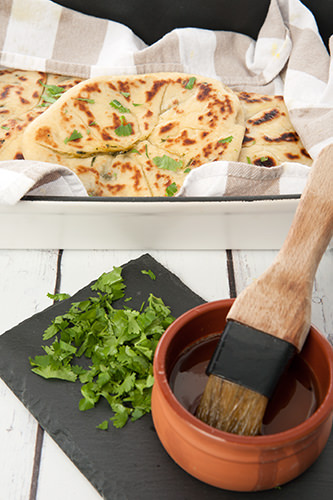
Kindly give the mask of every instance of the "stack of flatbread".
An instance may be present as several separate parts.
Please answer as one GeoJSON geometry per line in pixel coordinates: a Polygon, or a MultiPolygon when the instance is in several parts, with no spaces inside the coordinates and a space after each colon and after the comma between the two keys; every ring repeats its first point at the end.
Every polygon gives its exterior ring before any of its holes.
{"type": "Polygon", "coordinates": [[[276,166],[285,161],[295,161],[307,165],[312,163],[289,119],[287,109],[281,96],[266,96],[245,92],[235,92],[217,80],[179,73],[160,73],[129,76],[99,77],[83,80],[30,71],[5,70],[0,72],[0,160],[22,159],[56,163],[67,167],[76,173],[91,196],[172,196],[179,190],[190,170],[206,163],[219,160],[238,161],[265,167],[276,166]]]}

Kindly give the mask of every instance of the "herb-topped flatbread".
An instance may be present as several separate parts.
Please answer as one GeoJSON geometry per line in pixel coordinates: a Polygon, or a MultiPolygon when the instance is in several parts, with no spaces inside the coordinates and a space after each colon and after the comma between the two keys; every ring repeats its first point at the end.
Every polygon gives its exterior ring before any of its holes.
{"type": "Polygon", "coordinates": [[[83,81],[65,93],[28,127],[24,134],[23,153],[26,159],[56,162],[67,166],[77,173],[90,194],[101,196],[164,196],[179,189],[190,170],[209,161],[238,159],[245,130],[243,112],[236,94],[217,80],[178,73],[158,73],[154,74],[112,77],[99,77],[83,81]]]}
{"type": "Polygon", "coordinates": [[[245,122],[246,128],[239,160],[240,161],[267,167],[275,166],[287,161],[298,162],[310,166],[312,161],[293,126],[290,120],[288,112],[282,96],[271,96],[245,92],[239,92],[237,93],[244,111],[245,122]]]}
{"type": "Polygon", "coordinates": [[[22,144],[22,138],[25,128],[40,115],[68,89],[81,81],[81,79],[64,77],[40,72],[7,69],[0,71],[0,160],[19,159],[23,159],[22,144]]]}

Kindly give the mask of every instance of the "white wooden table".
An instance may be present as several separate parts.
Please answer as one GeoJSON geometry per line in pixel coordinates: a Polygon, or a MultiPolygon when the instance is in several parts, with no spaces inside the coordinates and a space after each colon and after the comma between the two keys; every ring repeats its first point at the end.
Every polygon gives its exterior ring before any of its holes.
{"type": "MultiPolygon", "coordinates": [[[[38,423],[6,385],[0,379],[0,500],[67,500],[71,499],[96,500],[102,498],[99,494],[50,437],[40,427],[38,423]]],[[[147,252],[143,251],[88,251],[56,250],[0,250],[0,305],[1,311],[0,334],[50,305],[50,300],[47,296],[48,292],[60,291],[72,294],[115,265],[120,265],[147,252]]],[[[171,251],[155,250],[148,253],[173,272],[194,291],[208,301],[233,296],[264,271],[275,256],[276,251],[171,251]]],[[[318,270],[313,292],[313,304],[312,321],[333,343],[333,250],[329,249],[325,254],[318,270]]]]}

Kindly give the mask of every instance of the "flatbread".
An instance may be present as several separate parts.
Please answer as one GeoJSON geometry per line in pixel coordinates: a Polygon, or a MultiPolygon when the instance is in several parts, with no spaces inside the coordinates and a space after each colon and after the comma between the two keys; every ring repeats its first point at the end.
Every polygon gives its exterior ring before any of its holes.
{"type": "Polygon", "coordinates": [[[19,159],[24,159],[22,148],[22,139],[25,128],[40,115],[58,98],[54,86],[58,86],[58,94],[62,93],[83,80],[83,79],[67,77],[40,72],[9,69],[0,71],[0,160],[19,159]]]}
{"type": "Polygon", "coordinates": [[[217,80],[179,73],[157,73],[146,75],[99,77],[83,81],[65,93],[50,108],[27,127],[23,137],[23,153],[25,159],[57,162],[70,168],[79,175],[89,194],[100,196],[166,196],[171,185],[174,193],[180,188],[190,170],[208,162],[219,160],[238,160],[245,128],[243,112],[236,94],[217,80]],[[89,158],[92,169],[89,177],[89,158]]]}
{"type": "Polygon", "coordinates": [[[267,167],[276,166],[284,162],[298,162],[310,166],[312,161],[293,126],[290,120],[287,108],[284,101],[283,96],[270,96],[253,93],[243,92],[236,92],[243,108],[246,128],[241,151],[239,161],[267,167]]]}

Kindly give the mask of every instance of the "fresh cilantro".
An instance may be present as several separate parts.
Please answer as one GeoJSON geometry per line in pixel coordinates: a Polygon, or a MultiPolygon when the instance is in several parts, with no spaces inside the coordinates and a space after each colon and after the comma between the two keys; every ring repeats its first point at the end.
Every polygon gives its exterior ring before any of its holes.
{"type": "Polygon", "coordinates": [[[186,89],[191,89],[189,90],[193,89],[193,87],[196,81],[196,77],[190,77],[185,86],[186,89]]]}
{"type": "Polygon", "coordinates": [[[175,182],[172,182],[166,189],[166,196],[171,197],[175,195],[175,194],[178,190],[177,186],[175,182]]]}
{"type": "Polygon", "coordinates": [[[107,430],[108,428],[109,423],[108,420],[104,420],[104,421],[100,423],[102,424],[99,424],[96,428],[103,430],[107,430]]]}
{"type": "Polygon", "coordinates": [[[246,159],[248,164],[251,164],[251,160],[249,156],[247,156],[246,159]]]}
{"type": "Polygon", "coordinates": [[[233,140],[233,136],[229,136],[225,138],[219,140],[218,143],[229,143],[233,140]]]}
{"type": "MultiPolygon", "coordinates": [[[[162,299],[150,294],[146,303],[144,302],[139,311],[125,306],[119,310],[113,306],[113,301],[124,297],[126,286],[123,279],[121,267],[114,267],[111,272],[102,274],[91,287],[95,295],[87,299],[72,303],[65,314],[56,317],[45,331],[43,337],[43,341],[54,339],[51,344],[42,347],[46,354],[29,358],[33,372],[46,379],[55,378],[80,383],[82,397],[78,403],[79,410],[84,411],[94,408],[102,397],[107,401],[113,413],[110,420],[116,428],[123,427],[130,418],[133,422],[151,410],[151,392],[154,381],[153,372],[153,357],[158,341],[165,330],[174,320],[168,307],[163,303],[162,299]],[[90,361],[87,368],[86,359],[90,361]]],[[[103,430],[108,430],[109,421],[105,420],[96,427],[103,430]]],[[[146,273],[153,276],[152,272],[144,271],[146,273]]]]}
{"type": "Polygon", "coordinates": [[[91,122],[87,125],[92,126],[96,125],[96,121],[93,121],[91,122]]]}
{"type": "Polygon", "coordinates": [[[118,127],[115,129],[115,133],[119,136],[128,136],[132,134],[132,128],[131,124],[126,122],[126,120],[124,116],[121,116],[121,120],[122,124],[118,127]]]}
{"type": "Polygon", "coordinates": [[[176,171],[183,167],[183,163],[184,162],[175,160],[170,157],[166,155],[161,156],[163,157],[158,157],[158,156],[153,158],[153,161],[155,165],[162,169],[174,171],[176,171]]]}
{"type": "Polygon", "coordinates": [[[94,99],[84,98],[78,98],[80,97],[76,98],[76,100],[82,101],[92,104],[96,103],[95,102],[95,100],[94,99]]]}
{"type": "Polygon", "coordinates": [[[140,106],[143,104],[141,103],[136,103],[132,102],[132,105],[136,107],[140,106]]]}
{"type": "Polygon", "coordinates": [[[261,157],[260,160],[260,162],[264,162],[268,161],[268,157],[261,157]]]}
{"type": "Polygon", "coordinates": [[[44,84],[40,79],[39,83],[45,88],[45,93],[42,97],[43,102],[44,101],[41,105],[43,106],[47,106],[57,101],[61,95],[65,92],[65,88],[64,88],[60,86],[44,84]]]}
{"type": "Polygon", "coordinates": [[[124,97],[128,98],[130,95],[130,93],[128,92],[120,92],[124,97]]]}
{"type": "Polygon", "coordinates": [[[69,138],[65,138],[64,143],[66,144],[71,141],[74,141],[83,137],[82,134],[75,129],[74,130],[69,138]]]}
{"type": "Polygon", "coordinates": [[[0,127],[5,130],[9,130],[11,129],[7,126],[3,125],[0,127]]]}
{"type": "Polygon", "coordinates": [[[184,171],[184,173],[188,173],[192,171],[191,170],[190,168],[186,168],[184,171]]]}
{"type": "Polygon", "coordinates": [[[130,111],[130,110],[122,105],[118,100],[115,99],[109,103],[110,105],[119,111],[123,113],[129,113],[130,111]]]}
{"type": "Polygon", "coordinates": [[[156,278],[155,274],[150,270],[142,270],[141,273],[147,275],[153,280],[157,279],[156,278]]]}
{"type": "Polygon", "coordinates": [[[148,145],[146,143],[145,148],[145,153],[148,159],[149,159],[148,149],[148,145]]]}
{"type": "Polygon", "coordinates": [[[70,295],[65,293],[60,293],[54,294],[48,293],[47,296],[51,299],[55,301],[60,301],[65,300],[70,297],[70,295]]]}

